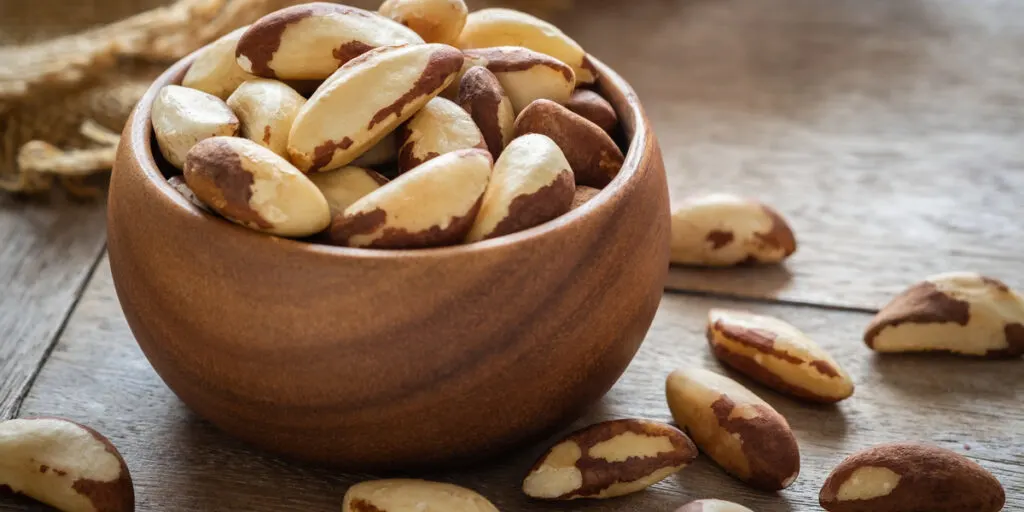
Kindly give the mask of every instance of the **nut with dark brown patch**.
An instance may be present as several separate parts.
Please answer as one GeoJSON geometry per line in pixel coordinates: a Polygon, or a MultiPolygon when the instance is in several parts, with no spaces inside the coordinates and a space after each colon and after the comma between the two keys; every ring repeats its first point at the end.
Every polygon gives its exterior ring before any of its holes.
{"type": "Polygon", "coordinates": [[[171,176],[167,181],[177,192],[191,203],[202,210],[208,212],[213,213],[211,209],[197,197],[187,184],[182,176],[171,176]]]}
{"type": "Polygon", "coordinates": [[[710,194],[688,198],[676,206],[672,211],[671,262],[680,264],[714,266],[729,266],[745,263],[778,263],[793,254],[797,249],[796,239],[788,224],[776,210],[760,202],[730,194],[710,194]]]}
{"type": "Polygon", "coordinates": [[[385,0],[378,10],[379,13],[412,29],[428,43],[440,43],[454,45],[466,22],[468,8],[463,0],[385,0]]]}
{"type": "Polygon", "coordinates": [[[102,435],[91,429],[68,420],[56,418],[27,418],[0,422],[0,487],[22,494],[63,511],[72,512],[134,512],[134,490],[128,467],[115,447],[102,435]]]}
{"type": "Polygon", "coordinates": [[[605,186],[619,173],[624,161],[624,156],[611,138],[596,125],[555,102],[547,100],[536,100],[519,114],[516,120],[514,130],[515,138],[530,133],[537,133],[548,136],[562,149],[574,172],[577,184],[600,188],[605,186]]]}
{"type": "Polygon", "coordinates": [[[440,246],[457,244],[465,238],[476,216],[492,170],[492,159],[485,149],[470,149],[451,152],[436,158],[399,177],[357,201],[332,220],[329,235],[330,243],[354,247],[403,249],[440,246]]]}
{"type": "Polygon", "coordinates": [[[611,498],[640,491],[679,471],[696,458],[698,452],[692,441],[683,433],[670,425],[641,419],[625,419],[598,423],[573,433],[547,451],[538,461],[523,481],[523,490],[529,496],[542,499],[568,500],[580,498],[611,498]]]}
{"type": "Polygon", "coordinates": [[[570,210],[577,209],[595,196],[600,193],[600,189],[580,185],[576,187],[573,200],[570,206],[570,210]]]}
{"type": "Polygon", "coordinates": [[[325,2],[314,2],[284,8],[260,18],[243,33],[237,44],[236,56],[239,66],[245,71],[261,77],[283,79],[324,79],[348,61],[373,48],[394,45],[423,43],[423,39],[412,30],[383,16],[357,8],[325,2]]]}
{"type": "Polygon", "coordinates": [[[289,136],[288,151],[291,160],[303,172],[314,172],[343,167],[371,148],[449,85],[462,66],[463,58],[461,52],[449,46],[437,44],[389,47],[375,49],[344,65],[328,78],[300,110],[294,122],[289,136]]]}
{"type": "Polygon", "coordinates": [[[747,312],[712,308],[709,312],[707,335],[712,351],[718,359],[750,377],[778,391],[811,401],[829,403],[840,401],[852,395],[854,391],[854,384],[852,380],[826,351],[794,326],[779,319],[747,312]]]}
{"type": "Polygon", "coordinates": [[[153,104],[151,120],[159,148],[164,158],[173,166],[179,169],[183,167],[187,153],[198,141],[217,136],[228,136],[237,134],[240,122],[225,102],[213,95],[194,89],[172,85],[161,88],[153,104]]]}
{"type": "Polygon", "coordinates": [[[1005,500],[1005,492],[1001,484],[992,474],[976,463],[950,450],[919,443],[896,443],[875,446],[859,452],[842,461],[827,478],[819,494],[820,505],[830,512],[995,512],[1002,510],[1005,500]]]}
{"type": "Polygon", "coordinates": [[[753,487],[769,491],[779,490],[787,487],[795,481],[799,473],[800,459],[798,444],[785,418],[759,397],[738,383],[728,378],[702,369],[690,368],[676,370],[667,378],[666,387],[667,400],[676,423],[688,433],[699,448],[720,466],[735,477],[753,487]]]}
{"type": "Polygon", "coordinates": [[[352,204],[368,194],[378,189],[389,181],[386,178],[373,170],[352,166],[339,169],[310,175],[309,178],[323,194],[329,206],[332,217],[341,213],[352,204]]]}
{"type": "Polygon", "coordinates": [[[612,105],[598,93],[594,91],[586,89],[580,89],[575,91],[568,101],[565,105],[567,108],[592,122],[598,126],[607,133],[612,134],[618,124],[618,117],[612,105]]]}
{"type": "Polygon", "coordinates": [[[744,506],[731,502],[715,499],[704,499],[691,502],[676,510],[675,512],[753,512],[752,510],[744,506]]]}
{"type": "Polygon", "coordinates": [[[226,100],[241,84],[256,77],[244,71],[238,64],[236,58],[236,51],[237,43],[248,26],[232,31],[206,46],[199,54],[189,68],[182,80],[182,86],[199,90],[226,100]]]}
{"type": "Polygon", "coordinates": [[[498,512],[497,508],[481,495],[467,488],[445,483],[408,479],[392,479],[361,482],[349,488],[345,495],[343,503],[343,512],[498,512]]]}
{"type": "Polygon", "coordinates": [[[512,141],[495,163],[491,179],[483,198],[481,209],[466,239],[468,243],[497,237],[528,229],[553,219],[569,211],[575,189],[573,173],[561,150],[550,138],[537,134],[529,134],[512,141]]]}
{"type": "Polygon", "coordinates": [[[436,157],[456,150],[476,148],[487,149],[482,133],[468,113],[458,105],[447,99],[437,97],[432,99],[407,122],[399,128],[397,134],[399,171],[404,173],[436,157]]]}
{"type": "Polygon", "coordinates": [[[562,104],[568,102],[576,84],[575,75],[571,67],[553,57],[521,47],[512,46],[464,50],[465,59],[475,65],[484,66],[493,73],[510,99],[514,112],[519,113],[535,100],[546,99],[562,104]]]}
{"type": "Polygon", "coordinates": [[[228,219],[256,230],[287,237],[304,237],[323,231],[330,223],[329,207],[322,193],[309,179],[280,156],[250,140],[233,137],[215,137],[201,142],[192,148],[187,157],[184,172],[186,182],[200,200],[228,219]]]}
{"type": "Polygon", "coordinates": [[[514,111],[510,100],[495,75],[483,66],[473,66],[461,78],[457,100],[461,107],[467,111],[480,130],[493,158],[497,159],[506,145],[511,141],[515,118],[514,111]]]}
{"type": "Polygon", "coordinates": [[[241,84],[226,102],[241,121],[241,135],[269,149],[279,155],[286,156],[288,137],[291,126],[300,108],[304,105],[306,100],[298,92],[281,82],[269,79],[254,79],[241,84]]]}
{"type": "Polygon", "coordinates": [[[1024,298],[999,280],[968,272],[955,272],[932,276],[906,290],[881,309],[868,326],[864,338],[869,347],[879,352],[943,352],[967,356],[996,358],[1005,357],[1017,357],[1024,354],[1024,298]]]}
{"type": "Polygon", "coordinates": [[[591,84],[597,81],[597,73],[581,46],[552,24],[528,14],[510,9],[500,8],[489,8],[479,10],[469,14],[464,28],[459,37],[458,48],[465,49],[485,48],[501,46],[520,46],[548,55],[572,67],[578,82],[582,84],[591,84]]]}

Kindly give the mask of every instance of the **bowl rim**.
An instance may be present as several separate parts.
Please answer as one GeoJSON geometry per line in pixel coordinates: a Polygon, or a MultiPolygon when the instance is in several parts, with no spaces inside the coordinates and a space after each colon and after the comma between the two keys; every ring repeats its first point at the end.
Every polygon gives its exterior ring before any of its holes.
{"type": "Polygon", "coordinates": [[[206,45],[174,63],[155,80],[139,101],[125,132],[131,157],[139,172],[145,187],[153,187],[159,192],[155,194],[171,210],[176,210],[192,218],[196,224],[195,229],[224,230],[215,237],[253,236],[270,238],[279,250],[297,251],[326,256],[366,259],[386,259],[428,257],[432,258],[481,253],[508,248],[539,238],[550,236],[590,216],[628,188],[638,177],[643,168],[642,161],[649,157],[647,147],[657,147],[648,140],[653,137],[648,120],[637,95],[629,83],[600,60],[588,54],[589,59],[600,75],[599,81],[607,82],[604,88],[616,89],[621,92],[627,107],[626,112],[619,112],[621,125],[632,130],[622,167],[616,177],[597,194],[581,206],[545,223],[512,234],[467,244],[429,248],[407,249],[388,249],[358,248],[330,245],[304,239],[292,239],[260,232],[214,216],[201,210],[172,187],[156,162],[153,144],[151,117],[153,103],[159,90],[166,85],[177,85],[197,57],[206,45]]]}

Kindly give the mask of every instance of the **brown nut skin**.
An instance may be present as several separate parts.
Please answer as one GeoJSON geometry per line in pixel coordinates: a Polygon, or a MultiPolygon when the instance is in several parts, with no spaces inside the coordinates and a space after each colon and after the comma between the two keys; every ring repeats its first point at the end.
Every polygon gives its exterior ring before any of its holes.
{"type": "Polygon", "coordinates": [[[555,102],[547,100],[536,100],[518,114],[514,129],[515,137],[530,133],[538,133],[550,137],[562,150],[570,164],[575,175],[577,184],[599,188],[606,186],[618,173],[624,161],[624,156],[615,143],[600,127],[555,102]]]}
{"type": "Polygon", "coordinates": [[[868,325],[864,338],[867,345],[875,351],[886,353],[903,352],[940,352],[972,357],[1001,358],[1018,357],[1024,354],[1024,297],[997,279],[970,272],[952,272],[932,276],[906,290],[881,309],[868,325]]]}
{"type": "Polygon", "coordinates": [[[586,186],[576,186],[575,193],[572,202],[570,206],[570,210],[575,210],[600,193],[600,189],[586,186]]]}
{"type": "Polygon", "coordinates": [[[377,10],[380,14],[406,26],[412,29],[428,43],[438,43],[455,45],[465,24],[468,13],[468,8],[463,0],[386,0],[377,10]]]}
{"type": "Polygon", "coordinates": [[[704,499],[691,502],[679,508],[674,512],[754,512],[750,509],[738,504],[722,500],[714,499],[704,499]]]}
{"type": "Polygon", "coordinates": [[[525,478],[523,485],[524,492],[533,498],[559,500],[569,500],[581,498],[611,498],[640,491],[677,472],[693,461],[698,453],[693,443],[684,433],[669,425],[652,421],[636,419],[624,419],[598,423],[574,432],[548,450],[537,462],[525,478]]]}
{"type": "Polygon", "coordinates": [[[717,193],[688,197],[672,208],[672,222],[671,261],[678,264],[708,266],[727,266],[757,263],[780,263],[797,251],[797,242],[794,234],[788,223],[774,208],[755,200],[731,194],[717,193]]]}
{"type": "Polygon", "coordinates": [[[397,130],[398,156],[398,168],[400,173],[406,172],[436,157],[456,150],[473,148],[486,149],[486,144],[483,135],[469,113],[453,102],[444,98],[436,97],[430,101],[397,130]]]}
{"type": "Polygon", "coordinates": [[[607,133],[612,134],[618,124],[618,117],[612,105],[597,92],[587,89],[578,89],[573,94],[565,105],[570,110],[594,123],[607,133]]]}
{"type": "Polygon", "coordinates": [[[571,67],[553,57],[518,46],[501,46],[490,48],[471,49],[463,51],[466,61],[476,65],[484,66],[495,75],[511,102],[514,112],[519,113],[535,100],[546,99],[561,104],[568,102],[576,85],[576,77],[571,67]]]}
{"type": "Polygon", "coordinates": [[[474,66],[463,75],[459,87],[457,101],[461,107],[467,111],[479,128],[494,159],[498,158],[504,148],[511,140],[514,126],[515,116],[511,102],[495,75],[483,66],[474,66]]]}
{"type": "Polygon", "coordinates": [[[819,494],[821,507],[830,512],[996,512],[1004,508],[1005,492],[1001,484],[992,474],[976,463],[950,450],[930,445],[915,443],[895,443],[875,446],[856,453],[840,463],[827,478],[819,494]]]}

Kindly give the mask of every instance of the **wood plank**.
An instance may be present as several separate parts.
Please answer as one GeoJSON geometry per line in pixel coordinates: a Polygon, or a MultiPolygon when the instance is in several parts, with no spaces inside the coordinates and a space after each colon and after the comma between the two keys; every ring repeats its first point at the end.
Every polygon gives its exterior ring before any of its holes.
{"type": "MultiPolygon", "coordinates": [[[[518,490],[524,472],[552,439],[479,467],[460,471],[412,475],[460,483],[486,494],[504,511],[549,510],[624,511],[670,510],[692,498],[715,497],[736,500],[763,512],[816,510],[818,490],[827,472],[850,452],[877,443],[902,440],[928,440],[970,456],[996,474],[1008,490],[1007,510],[1024,510],[1024,439],[1017,435],[1024,426],[1024,414],[1019,407],[1024,390],[1006,383],[1019,382],[1024,374],[1020,361],[978,361],[939,357],[876,357],[859,340],[869,314],[678,295],[666,295],[644,347],[618,385],[577,426],[609,418],[640,417],[669,421],[670,416],[663,397],[664,377],[677,366],[694,365],[724,371],[710,355],[704,339],[706,309],[720,305],[776,315],[795,323],[834,354],[859,386],[853,398],[835,407],[808,406],[754,385],[750,386],[788,418],[801,442],[803,471],[795,485],[777,495],[752,491],[731,479],[704,458],[646,492],[611,501],[542,506],[523,497],[518,490]]],[[[160,381],[136,346],[118,307],[107,263],[103,262],[21,410],[24,415],[55,414],[82,421],[106,433],[125,455],[135,480],[140,510],[336,511],[348,485],[376,475],[353,475],[286,461],[251,449],[225,436],[189,412],[160,381]]],[[[0,500],[0,510],[26,510],[22,505],[0,500]]]]}
{"type": "Polygon", "coordinates": [[[834,0],[741,0],[706,2],[666,0],[654,2],[599,1],[566,16],[558,22],[589,50],[630,80],[646,105],[662,146],[674,199],[701,192],[726,191],[754,196],[776,206],[792,221],[801,249],[784,268],[727,271],[673,270],[668,287],[873,309],[910,283],[937,272],[971,269],[1003,278],[1011,285],[1024,288],[1020,262],[1024,247],[1024,226],[1020,198],[1024,190],[1024,92],[1019,85],[1024,81],[1024,3],[963,0],[834,0]]]}
{"type": "Polygon", "coordinates": [[[100,257],[105,238],[105,210],[103,202],[73,202],[56,193],[49,199],[25,200],[0,193],[0,290],[0,376],[0,420],[10,417],[16,412],[19,401],[55,339],[57,333],[80,294],[88,276],[100,257]]]}

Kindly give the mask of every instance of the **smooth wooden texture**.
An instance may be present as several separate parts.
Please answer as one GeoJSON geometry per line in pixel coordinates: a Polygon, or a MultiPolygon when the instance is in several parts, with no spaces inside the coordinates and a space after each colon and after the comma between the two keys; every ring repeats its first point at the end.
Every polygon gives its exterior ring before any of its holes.
{"type": "MultiPolygon", "coordinates": [[[[534,460],[555,438],[540,442],[516,454],[458,472],[420,472],[408,474],[462,484],[484,493],[504,512],[547,510],[667,512],[693,498],[714,497],[734,500],[761,512],[817,510],[817,491],[830,469],[851,452],[877,443],[913,439],[929,441],[967,455],[994,473],[1007,489],[1007,511],[1024,510],[1024,414],[1019,405],[1024,396],[1024,364],[1020,361],[981,361],[942,357],[879,357],[868,350],[859,338],[869,314],[666,294],[645,343],[621,381],[575,427],[610,418],[639,417],[668,421],[670,417],[663,395],[665,376],[677,366],[694,365],[726,373],[710,354],[704,335],[707,310],[712,307],[746,308],[754,312],[779,316],[805,331],[841,363],[858,385],[854,397],[834,407],[807,405],[741,379],[788,418],[802,449],[802,472],[795,485],[777,495],[751,491],[716,468],[705,457],[646,492],[617,500],[546,505],[527,500],[519,491],[520,481],[534,460]]],[[[344,473],[283,460],[232,439],[189,411],[165,386],[144,359],[121,315],[107,264],[103,263],[26,402],[22,414],[58,414],[90,424],[108,436],[126,457],[136,485],[138,509],[168,511],[209,510],[265,512],[338,510],[347,485],[379,475],[344,473]]],[[[478,414],[498,414],[504,405],[500,399],[478,414]]],[[[24,510],[8,501],[0,500],[0,510],[24,510]]],[[[388,429],[389,435],[402,436],[400,429],[388,429]]]]}
{"type": "Polygon", "coordinates": [[[671,288],[875,309],[895,293],[930,274],[954,270],[972,270],[997,276],[1012,286],[1024,288],[1020,263],[1024,249],[1024,115],[1024,3],[965,0],[747,0],[713,1],[668,0],[639,2],[592,0],[556,21],[585,47],[630,80],[646,106],[664,153],[673,199],[708,191],[728,191],[757,197],[780,209],[791,221],[801,247],[785,267],[721,271],[674,268],[668,281],[671,288]]]}

